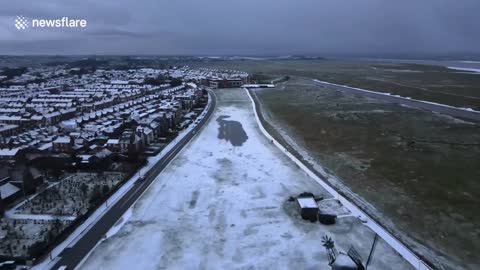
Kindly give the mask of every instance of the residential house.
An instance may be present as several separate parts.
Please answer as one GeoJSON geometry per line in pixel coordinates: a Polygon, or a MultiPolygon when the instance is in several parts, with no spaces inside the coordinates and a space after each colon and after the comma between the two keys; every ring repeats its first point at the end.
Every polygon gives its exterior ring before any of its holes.
{"type": "Polygon", "coordinates": [[[106,143],[106,148],[113,152],[119,152],[120,150],[120,144],[119,139],[108,139],[106,143]]]}
{"type": "Polygon", "coordinates": [[[14,148],[10,149],[0,149],[0,160],[4,159],[9,160],[13,160],[14,158],[17,154],[20,149],[21,148],[14,148]]]}
{"type": "Polygon", "coordinates": [[[73,142],[71,138],[70,137],[62,136],[53,141],[53,151],[59,153],[71,153],[73,149],[73,142]]]}
{"type": "Polygon", "coordinates": [[[141,137],[140,137],[134,132],[130,130],[128,130],[123,132],[119,140],[120,147],[120,151],[123,153],[127,153],[137,152],[141,151],[143,146],[141,137]]]}
{"type": "Polygon", "coordinates": [[[16,186],[10,183],[7,178],[7,180],[2,180],[0,183],[0,196],[2,203],[5,207],[6,206],[11,203],[17,199],[21,196],[21,189],[16,186]]]}

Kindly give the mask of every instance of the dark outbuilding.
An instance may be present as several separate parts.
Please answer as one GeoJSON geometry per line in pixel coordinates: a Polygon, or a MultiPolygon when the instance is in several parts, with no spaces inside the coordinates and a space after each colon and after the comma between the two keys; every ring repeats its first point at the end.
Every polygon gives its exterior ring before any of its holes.
{"type": "Polygon", "coordinates": [[[336,219],[337,217],[336,215],[328,214],[319,213],[318,218],[319,222],[325,225],[331,225],[336,223],[336,219]]]}
{"type": "Polygon", "coordinates": [[[318,213],[319,213],[319,209],[314,197],[310,196],[306,197],[301,196],[296,199],[299,209],[301,216],[304,220],[309,220],[313,222],[317,221],[318,213]]]}

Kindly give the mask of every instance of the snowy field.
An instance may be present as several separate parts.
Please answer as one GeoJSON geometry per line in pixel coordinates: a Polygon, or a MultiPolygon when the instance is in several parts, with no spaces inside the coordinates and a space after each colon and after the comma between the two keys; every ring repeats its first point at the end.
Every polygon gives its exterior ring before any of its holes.
{"type": "MultiPolygon", "coordinates": [[[[327,226],[302,220],[287,199],[307,190],[323,198],[331,197],[323,188],[310,178],[264,137],[258,128],[250,101],[245,90],[217,90],[218,108],[205,127],[159,176],[133,208],[119,224],[123,224],[122,228],[115,228],[113,234],[99,245],[81,267],[81,269],[329,269],[326,253],[320,238],[326,234],[332,237],[336,244],[337,249],[346,251],[352,244],[366,261],[375,234],[333,201],[321,203],[321,207],[342,215],[335,225],[327,226]]],[[[380,240],[369,269],[414,269],[391,248],[380,240]]]]}

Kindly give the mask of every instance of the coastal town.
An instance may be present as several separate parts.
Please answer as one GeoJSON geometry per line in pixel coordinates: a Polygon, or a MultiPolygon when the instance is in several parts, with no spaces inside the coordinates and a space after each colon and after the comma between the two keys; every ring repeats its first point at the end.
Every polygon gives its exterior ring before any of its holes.
{"type": "Polygon", "coordinates": [[[148,157],[155,157],[184,130],[195,124],[209,102],[208,89],[237,87],[250,82],[249,74],[241,71],[168,66],[163,69],[146,68],[108,69],[75,66],[62,64],[49,66],[3,68],[0,73],[0,257],[27,263],[45,255],[45,251],[61,241],[128,180],[139,173],[139,169],[148,164],[148,157]]]}
{"type": "Polygon", "coordinates": [[[166,269],[233,270],[480,270],[480,181],[480,22],[480,0],[454,1],[203,1],[26,0],[2,2],[0,10],[0,270],[162,270],[166,269]]]}
{"type": "MultiPolygon", "coordinates": [[[[257,265],[263,269],[311,269],[437,269],[421,254],[433,255],[423,245],[413,250],[407,237],[382,220],[381,212],[368,212],[371,207],[324,167],[304,158],[306,151],[300,145],[309,136],[293,137],[270,110],[288,111],[287,117],[296,117],[301,110],[309,109],[323,112],[350,128],[349,117],[357,117],[358,111],[343,113],[345,104],[367,105],[368,118],[382,117],[378,112],[402,110],[418,117],[430,117],[428,112],[420,112],[383,99],[385,95],[406,103],[415,100],[305,78],[294,75],[259,71],[243,66],[247,60],[241,60],[234,66],[218,58],[108,57],[5,57],[0,59],[0,269],[149,269],[153,266],[164,269],[235,268],[257,265]],[[278,98],[288,96],[284,104],[278,98]]],[[[317,133],[319,127],[326,132],[334,130],[325,124],[313,125],[309,123],[316,113],[302,118],[309,132],[317,133]]],[[[268,60],[249,60],[252,67],[270,65],[268,60]]],[[[322,133],[314,138],[322,143],[330,137],[322,133]]],[[[359,169],[370,170],[367,163],[358,163],[359,169]]],[[[285,65],[298,64],[296,60],[284,60],[285,65]]],[[[350,132],[341,132],[336,137],[345,138],[350,132]]],[[[433,108],[435,104],[416,100],[433,108]]],[[[455,109],[473,115],[477,112],[455,109]]],[[[310,66],[310,60],[301,65],[310,66]]]]}

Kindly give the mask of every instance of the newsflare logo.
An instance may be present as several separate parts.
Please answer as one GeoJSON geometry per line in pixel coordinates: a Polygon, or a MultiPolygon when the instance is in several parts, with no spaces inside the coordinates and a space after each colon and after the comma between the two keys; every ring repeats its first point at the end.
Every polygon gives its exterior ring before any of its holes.
{"type": "Polygon", "coordinates": [[[68,17],[64,17],[57,19],[34,19],[28,20],[30,19],[20,15],[15,17],[14,24],[15,28],[19,30],[24,30],[28,28],[85,28],[87,25],[87,21],[84,19],[72,19],[68,17]]]}
{"type": "Polygon", "coordinates": [[[15,21],[15,27],[19,30],[23,30],[29,27],[29,23],[28,19],[27,19],[23,16],[16,16],[15,21]]]}

